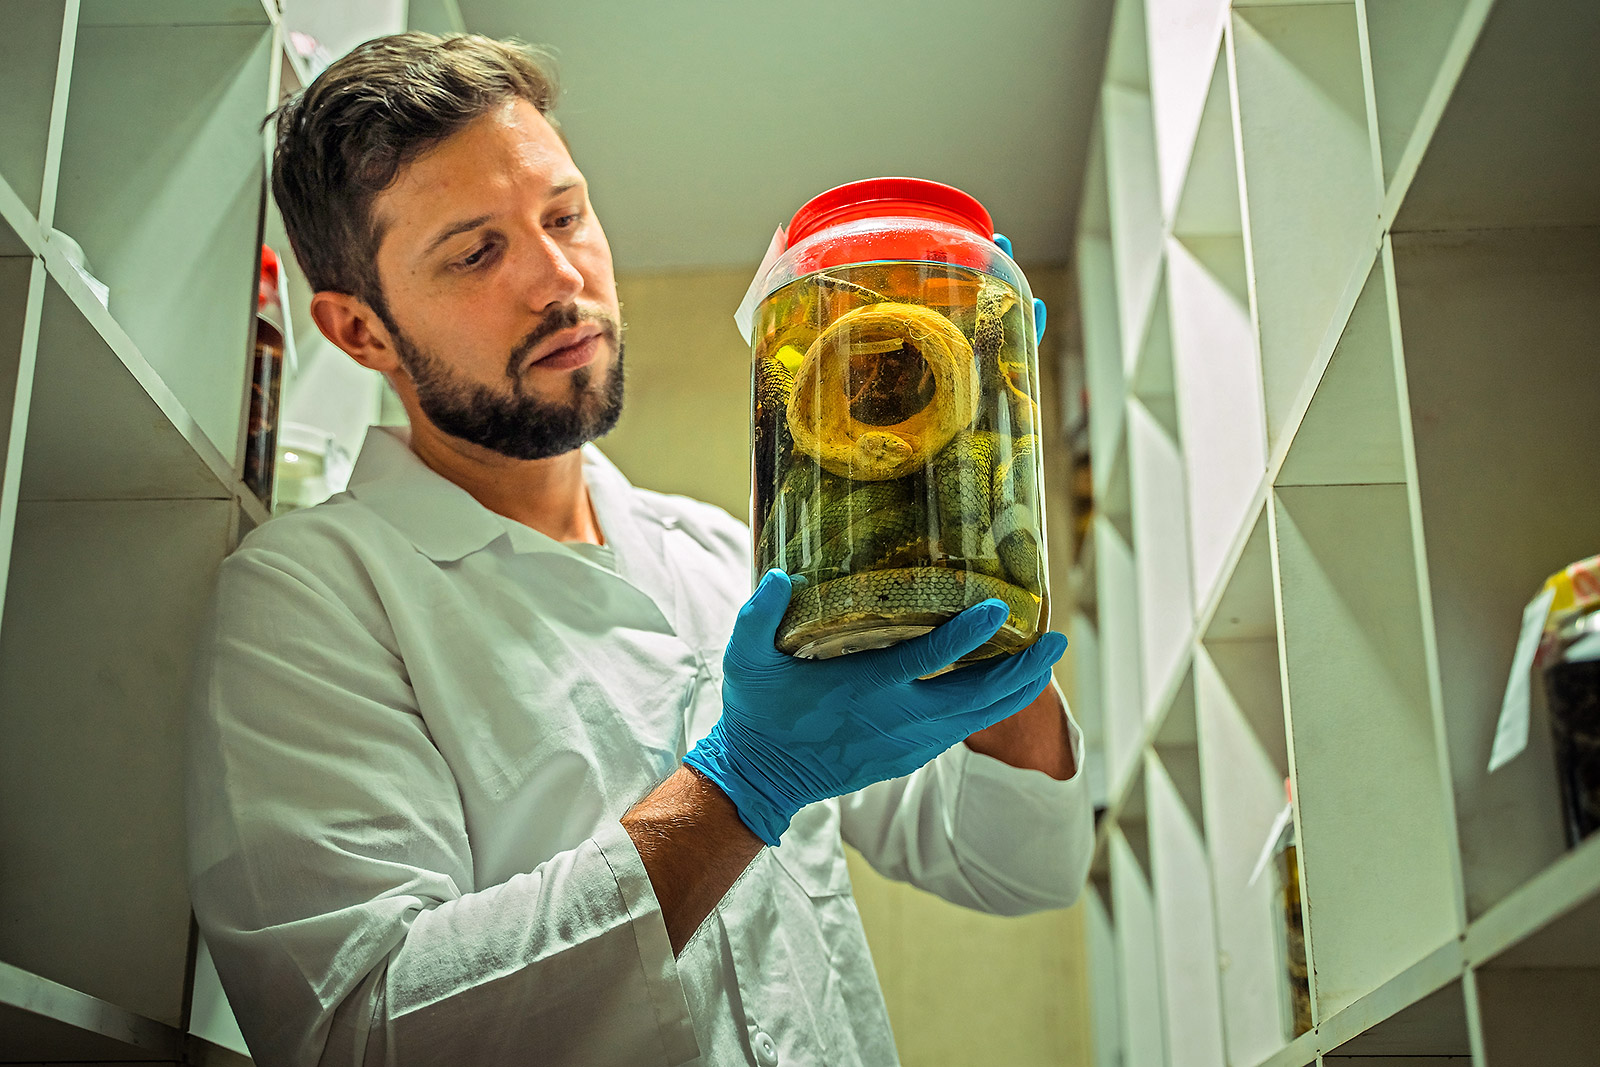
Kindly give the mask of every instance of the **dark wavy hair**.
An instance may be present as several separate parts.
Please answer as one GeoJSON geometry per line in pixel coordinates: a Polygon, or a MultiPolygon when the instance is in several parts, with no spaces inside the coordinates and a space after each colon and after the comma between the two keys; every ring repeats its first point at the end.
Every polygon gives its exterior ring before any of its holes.
{"type": "Polygon", "coordinates": [[[313,290],[343,292],[363,299],[392,330],[394,325],[382,291],[375,258],[384,233],[372,211],[376,196],[392,183],[403,166],[454,133],[511,99],[525,99],[545,115],[554,105],[558,89],[550,55],[525,45],[472,34],[437,35],[413,32],[383,37],[364,43],[323,71],[308,88],[287,101],[268,118],[277,122],[271,186],[295,254],[313,290]]]}

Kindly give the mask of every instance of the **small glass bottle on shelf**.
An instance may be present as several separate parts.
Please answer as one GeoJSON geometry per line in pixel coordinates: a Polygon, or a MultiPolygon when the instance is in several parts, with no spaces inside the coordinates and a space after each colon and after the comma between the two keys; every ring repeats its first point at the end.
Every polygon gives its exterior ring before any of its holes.
{"type": "Polygon", "coordinates": [[[1299,877],[1297,846],[1291,842],[1277,857],[1280,882],[1280,897],[1283,914],[1284,946],[1284,960],[1289,989],[1290,1037],[1297,1037],[1311,1029],[1312,1021],[1309,981],[1299,877]]]}
{"type": "Polygon", "coordinates": [[[1600,827],[1600,555],[1571,564],[1545,582],[1551,603],[1536,663],[1542,674],[1563,807],[1563,816],[1569,846],[1575,847],[1600,827]]]}
{"type": "Polygon", "coordinates": [[[1294,801],[1292,779],[1285,778],[1284,789],[1288,804],[1280,818],[1281,831],[1272,846],[1277,877],[1277,899],[1280,917],[1278,942],[1282,972],[1286,981],[1286,1023],[1290,1040],[1310,1030],[1313,1026],[1296,831],[1293,819],[1294,801]]]}
{"type": "Polygon", "coordinates": [[[271,506],[276,452],[276,440],[285,346],[282,307],[279,290],[279,261],[272,249],[262,246],[258,305],[245,451],[242,479],[247,488],[266,506],[271,506]]]}
{"type": "Polygon", "coordinates": [[[1544,669],[1544,680],[1550,712],[1569,845],[1575,847],[1600,827],[1600,613],[1590,613],[1567,628],[1577,636],[1589,635],[1587,649],[1581,653],[1564,654],[1544,669]]]}

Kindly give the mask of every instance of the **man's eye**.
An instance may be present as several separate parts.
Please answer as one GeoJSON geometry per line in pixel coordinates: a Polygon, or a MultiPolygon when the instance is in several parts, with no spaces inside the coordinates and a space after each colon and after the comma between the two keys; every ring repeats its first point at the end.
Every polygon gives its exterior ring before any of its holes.
{"type": "Polygon", "coordinates": [[[486,264],[492,255],[494,248],[492,244],[486,243],[458,261],[458,265],[466,269],[472,269],[486,264]]]}
{"type": "Polygon", "coordinates": [[[552,224],[555,228],[562,229],[571,228],[581,217],[581,213],[573,213],[560,216],[553,220],[552,224]]]}

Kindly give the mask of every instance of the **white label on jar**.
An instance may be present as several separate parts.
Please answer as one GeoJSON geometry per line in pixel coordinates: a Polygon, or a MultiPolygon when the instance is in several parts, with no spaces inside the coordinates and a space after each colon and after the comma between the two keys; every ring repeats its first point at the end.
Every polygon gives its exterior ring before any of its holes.
{"type": "Polygon", "coordinates": [[[759,267],[734,315],[734,321],[746,343],[753,345],[752,331],[754,324],[754,313],[764,294],[764,284],[771,267],[783,252],[786,241],[785,229],[781,224],[775,232],[759,267]]]}
{"type": "Polygon", "coordinates": [[[1554,586],[1544,588],[1525,608],[1521,631],[1513,659],[1492,748],[1488,769],[1490,774],[1522,753],[1528,744],[1532,668],[1555,591],[1554,586]]]}

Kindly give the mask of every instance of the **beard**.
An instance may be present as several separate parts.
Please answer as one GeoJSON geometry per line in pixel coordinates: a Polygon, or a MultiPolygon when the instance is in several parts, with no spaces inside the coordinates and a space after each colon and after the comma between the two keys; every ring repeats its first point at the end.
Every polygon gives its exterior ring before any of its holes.
{"type": "Polygon", "coordinates": [[[497,387],[464,379],[436,352],[417,345],[399,329],[390,328],[397,356],[413,383],[422,412],[440,431],[516,460],[543,459],[567,453],[610,432],[619,420],[623,402],[624,374],[622,327],[610,313],[566,305],[547,313],[535,329],[509,354],[504,385],[497,387]],[[528,353],[549,336],[584,322],[594,322],[602,327],[601,343],[616,346],[616,360],[602,382],[594,381],[597,361],[570,371],[570,399],[549,401],[533,394],[522,369],[528,353]]]}

